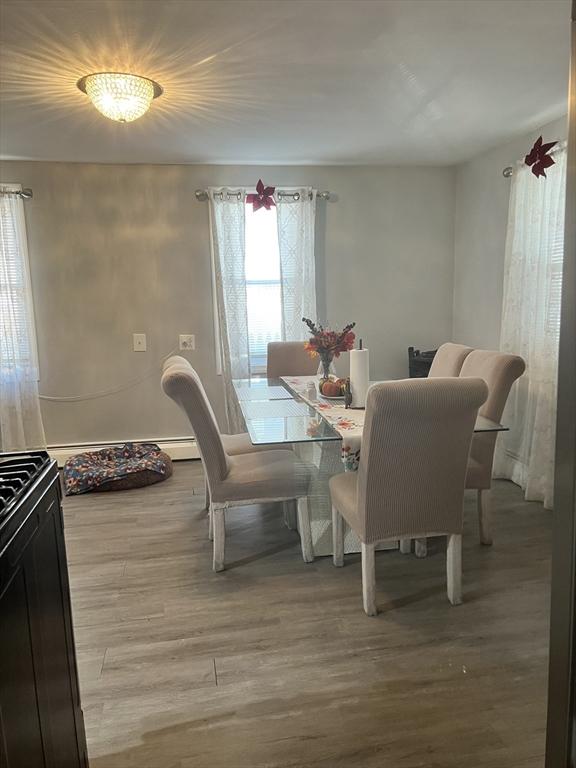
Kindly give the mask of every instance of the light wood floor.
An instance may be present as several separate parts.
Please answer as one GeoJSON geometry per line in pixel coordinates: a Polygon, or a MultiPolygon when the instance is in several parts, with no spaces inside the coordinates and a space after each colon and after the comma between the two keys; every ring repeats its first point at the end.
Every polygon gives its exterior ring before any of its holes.
{"type": "Polygon", "coordinates": [[[92,768],[542,768],[544,746],[551,516],[537,504],[526,504],[516,486],[503,482],[495,484],[495,546],[479,547],[472,499],[468,499],[464,551],[464,605],[452,608],[446,600],[444,542],[432,542],[426,561],[394,552],[377,553],[377,618],[367,618],[362,611],[359,555],[347,556],[344,569],[335,569],[327,557],[306,566],[301,559],[297,534],[284,528],[278,508],[234,510],[229,516],[226,572],[213,574],[203,506],[203,476],[199,462],[177,463],[171,480],[143,490],[73,497],[65,501],[66,533],[82,694],[92,768]]]}

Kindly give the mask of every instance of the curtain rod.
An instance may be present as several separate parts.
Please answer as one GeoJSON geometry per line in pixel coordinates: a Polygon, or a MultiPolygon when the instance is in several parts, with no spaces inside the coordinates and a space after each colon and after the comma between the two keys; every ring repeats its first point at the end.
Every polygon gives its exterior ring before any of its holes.
{"type": "MultiPolygon", "coordinates": [[[[564,140],[558,143],[554,148],[552,148],[548,154],[551,155],[555,154],[559,151],[566,148],[567,142],[564,140]]],[[[503,169],[502,174],[506,178],[511,178],[514,174],[514,166],[508,166],[503,169]]],[[[524,159],[516,161],[516,165],[520,165],[524,163],[524,159]]]]}
{"type": "MultiPolygon", "coordinates": [[[[197,189],[195,192],[195,196],[198,202],[206,202],[209,198],[208,190],[203,189],[197,189]]],[[[280,199],[287,197],[291,197],[297,201],[300,197],[300,192],[292,192],[278,191],[277,194],[280,199]]],[[[316,197],[323,200],[329,200],[331,199],[329,191],[322,191],[317,193],[316,197]]],[[[233,195],[241,195],[240,190],[238,193],[232,192],[233,195]]],[[[310,193],[310,199],[312,199],[312,193],[310,193]]]]}
{"type": "Polygon", "coordinates": [[[28,200],[33,198],[33,192],[31,188],[24,188],[21,190],[14,190],[4,189],[0,188],[0,195],[14,195],[24,200],[28,200]]]}

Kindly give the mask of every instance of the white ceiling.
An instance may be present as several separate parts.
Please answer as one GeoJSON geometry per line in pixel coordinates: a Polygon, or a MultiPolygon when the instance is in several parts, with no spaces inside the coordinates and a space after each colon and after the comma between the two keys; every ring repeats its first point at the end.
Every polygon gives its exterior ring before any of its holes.
{"type": "Polygon", "coordinates": [[[4,158],[105,162],[202,163],[446,164],[461,161],[491,146],[538,127],[566,112],[571,0],[193,0],[1,0],[0,116],[1,154],[4,158]],[[140,73],[161,82],[166,91],[143,118],[132,124],[116,124],[99,115],[74,84],[84,74],[107,69],[140,73]]]}

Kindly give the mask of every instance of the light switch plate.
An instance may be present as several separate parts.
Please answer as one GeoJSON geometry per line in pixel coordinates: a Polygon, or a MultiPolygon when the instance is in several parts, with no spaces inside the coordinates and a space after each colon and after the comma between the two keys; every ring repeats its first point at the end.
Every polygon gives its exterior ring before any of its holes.
{"type": "Polygon", "coordinates": [[[195,350],[195,334],[179,334],[179,349],[185,351],[191,351],[195,350]]]}
{"type": "Polygon", "coordinates": [[[146,334],[142,333],[133,333],[133,351],[147,351],[147,345],[146,334]]]}

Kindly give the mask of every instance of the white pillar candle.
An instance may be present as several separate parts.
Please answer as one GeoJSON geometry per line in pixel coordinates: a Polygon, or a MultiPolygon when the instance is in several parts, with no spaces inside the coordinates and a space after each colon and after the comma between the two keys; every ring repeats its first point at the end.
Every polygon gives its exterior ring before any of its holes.
{"type": "Polygon", "coordinates": [[[365,407],[366,401],[366,397],[369,386],[369,349],[354,349],[350,351],[350,385],[352,397],[352,406],[359,408],[365,407]]]}

